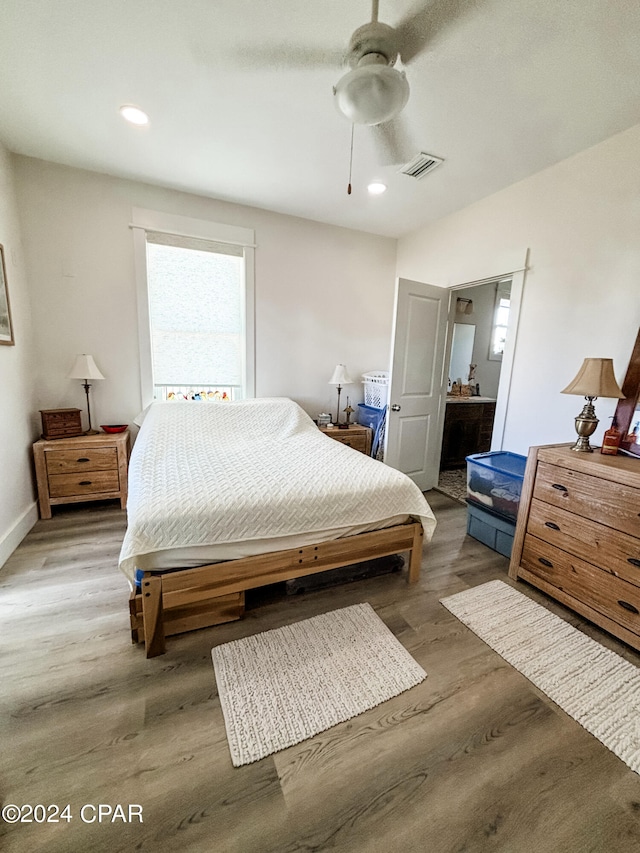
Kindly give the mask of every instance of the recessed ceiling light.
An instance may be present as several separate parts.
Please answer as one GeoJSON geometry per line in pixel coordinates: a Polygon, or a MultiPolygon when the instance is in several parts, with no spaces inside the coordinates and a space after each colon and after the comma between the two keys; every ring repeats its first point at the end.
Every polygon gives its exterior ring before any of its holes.
{"type": "Polygon", "coordinates": [[[380,182],[372,182],[367,187],[369,194],[374,195],[379,195],[385,192],[388,186],[380,182]]]}
{"type": "Polygon", "coordinates": [[[143,110],[136,106],[132,105],[122,105],[119,111],[123,118],[130,123],[140,126],[147,125],[149,122],[149,117],[143,110]]]}

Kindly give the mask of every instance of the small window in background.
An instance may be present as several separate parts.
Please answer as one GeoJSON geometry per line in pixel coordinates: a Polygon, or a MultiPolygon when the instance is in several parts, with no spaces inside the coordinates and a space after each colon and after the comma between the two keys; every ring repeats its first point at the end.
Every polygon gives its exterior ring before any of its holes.
{"type": "Polygon", "coordinates": [[[506,339],[508,324],[509,322],[511,279],[505,281],[501,281],[496,284],[496,295],[489,356],[489,360],[501,360],[503,355],[506,339]]]}
{"type": "Polygon", "coordinates": [[[159,234],[147,233],[147,270],[154,395],[155,399],[188,399],[214,401],[238,399],[246,396],[243,384],[243,363],[245,350],[244,291],[244,259],[240,248],[159,234]]]}

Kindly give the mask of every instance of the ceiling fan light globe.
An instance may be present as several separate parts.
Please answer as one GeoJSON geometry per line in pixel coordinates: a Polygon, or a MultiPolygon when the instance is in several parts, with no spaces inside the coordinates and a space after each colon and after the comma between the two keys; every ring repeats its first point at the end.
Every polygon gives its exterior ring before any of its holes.
{"type": "Polygon", "coordinates": [[[338,82],[334,89],[335,102],[339,111],[354,124],[376,125],[390,120],[400,113],[406,104],[409,96],[409,86],[404,73],[387,66],[374,64],[362,66],[344,75],[338,82]]]}

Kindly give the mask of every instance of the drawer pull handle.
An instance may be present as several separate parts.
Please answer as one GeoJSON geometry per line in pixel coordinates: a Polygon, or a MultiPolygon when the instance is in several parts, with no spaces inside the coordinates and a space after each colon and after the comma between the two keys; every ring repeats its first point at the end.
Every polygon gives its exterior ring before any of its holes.
{"type": "Polygon", "coordinates": [[[640,559],[634,558],[628,558],[628,562],[637,567],[640,567],[640,559]]]}
{"type": "Polygon", "coordinates": [[[549,521],[547,521],[546,523],[545,521],[545,526],[554,530],[559,531],[560,529],[559,525],[553,522],[549,521]]]}
{"type": "Polygon", "coordinates": [[[634,605],[623,600],[618,600],[618,604],[625,609],[635,614],[639,614],[640,612],[634,605]]]}
{"type": "Polygon", "coordinates": [[[91,460],[87,457],[81,457],[76,460],[79,463],[85,463],[90,461],[91,460]]]}
{"type": "Polygon", "coordinates": [[[539,557],[538,559],[540,563],[547,567],[553,568],[553,563],[547,559],[542,557],[539,557]]]}
{"type": "Polygon", "coordinates": [[[91,485],[91,481],[84,480],[79,482],[79,485],[84,486],[91,485]]]}
{"type": "Polygon", "coordinates": [[[560,484],[552,484],[552,487],[555,489],[566,493],[568,490],[564,485],[560,484]]]}

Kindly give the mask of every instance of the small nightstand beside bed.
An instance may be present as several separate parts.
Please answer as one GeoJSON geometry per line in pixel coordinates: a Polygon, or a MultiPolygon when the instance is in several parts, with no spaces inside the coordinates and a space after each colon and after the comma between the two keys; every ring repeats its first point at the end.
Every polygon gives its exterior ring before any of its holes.
{"type": "Polygon", "coordinates": [[[307,414],[292,400],[268,398],[229,403],[173,402],[152,404],[145,417],[129,463],[128,526],[118,564],[132,585],[130,608],[133,642],[144,642],[148,658],[165,652],[165,636],[240,618],[244,610],[244,590],[391,554],[409,552],[408,581],[418,580],[424,534],[429,541],[435,527],[434,515],[418,487],[406,476],[321,434],[307,414]]]}

